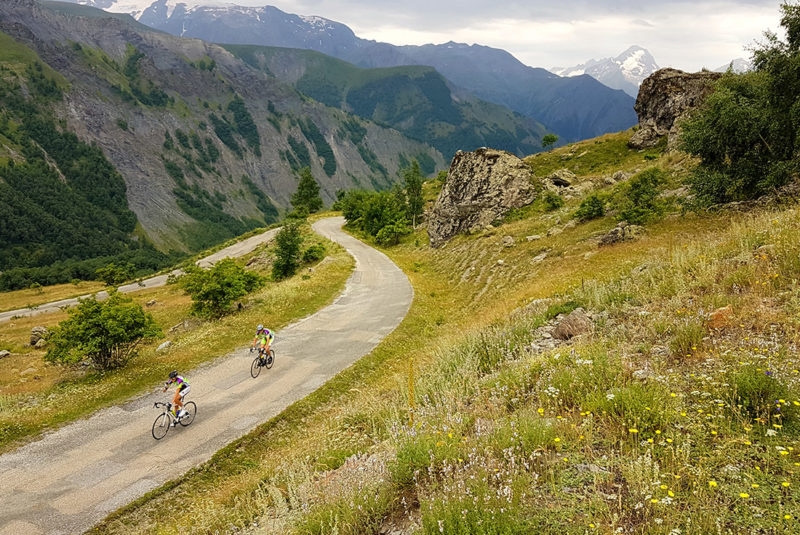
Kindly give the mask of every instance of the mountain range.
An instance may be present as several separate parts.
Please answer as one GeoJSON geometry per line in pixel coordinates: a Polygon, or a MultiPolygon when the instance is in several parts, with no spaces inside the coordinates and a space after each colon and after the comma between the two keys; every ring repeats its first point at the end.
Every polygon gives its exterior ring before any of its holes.
{"type": "Polygon", "coordinates": [[[506,51],[485,46],[450,42],[436,45],[400,46],[358,38],[347,25],[320,17],[303,16],[286,13],[274,7],[210,6],[173,0],[71,0],[113,11],[129,13],[141,23],[175,35],[198,38],[211,42],[231,44],[273,46],[314,50],[364,68],[422,65],[433,67],[455,86],[482,100],[501,105],[540,123],[566,141],[589,138],[605,133],[626,129],[638,122],[633,108],[634,99],[622,91],[609,88],[590,76],[560,77],[544,69],[526,66],[506,51]]]}
{"type": "MultiPolygon", "coordinates": [[[[319,183],[324,200],[333,200],[337,190],[355,188],[386,189],[399,180],[398,171],[415,159],[428,174],[447,165],[444,156],[428,142],[410,138],[387,124],[363,119],[304,96],[289,83],[248,64],[219,46],[153,30],[129,18],[74,4],[28,0],[8,0],[0,3],[0,80],[0,205],[5,213],[0,240],[0,268],[48,265],[54,261],[85,258],[103,251],[110,255],[125,249],[123,234],[134,243],[150,242],[162,250],[198,250],[276,220],[287,208],[297,185],[296,171],[308,165],[319,183]],[[93,225],[116,242],[100,248],[101,235],[91,247],[53,247],[89,234],[93,225]],[[44,217],[47,229],[73,229],[70,238],[46,240],[36,231],[44,217]],[[76,207],[82,211],[78,220],[67,212],[76,207]],[[53,198],[63,198],[67,204],[51,206],[53,198]]],[[[464,103],[450,93],[444,80],[420,73],[439,101],[449,103],[451,115],[428,123],[444,130],[481,120],[469,111],[480,103],[464,103]]],[[[528,150],[535,149],[541,128],[526,120],[534,130],[528,131],[507,109],[501,120],[509,121],[510,137],[531,138],[528,150]]],[[[409,94],[416,83],[411,79],[404,90],[409,94]]],[[[478,147],[486,140],[478,135],[474,140],[478,147]]]]}
{"type": "Polygon", "coordinates": [[[565,68],[553,67],[550,71],[561,76],[572,77],[586,74],[591,76],[609,87],[622,90],[635,98],[638,94],[639,87],[642,81],[660,68],[650,52],[639,46],[634,45],[629,48],[614,58],[605,58],[598,60],[592,59],[583,64],[565,68]]]}

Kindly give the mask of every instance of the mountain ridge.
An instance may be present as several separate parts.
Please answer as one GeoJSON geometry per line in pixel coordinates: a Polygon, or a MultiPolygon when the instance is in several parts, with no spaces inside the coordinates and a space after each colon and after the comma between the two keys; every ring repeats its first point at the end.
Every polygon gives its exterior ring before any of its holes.
{"type": "MultiPolygon", "coordinates": [[[[410,45],[400,46],[358,38],[347,25],[319,17],[303,17],[286,13],[271,6],[256,8],[236,6],[215,7],[201,6],[188,7],[179,2],[156,0],[137,17],[140,22],[175,35],[184,35],[227,44],[247,44],[311,49],[349,62],[359,67],[387,67],[419,64],[432,66],[454,84],[481,99],[501,105],[541,123],[567,141],[589,138],[605,133],[623,130],[635,124],[634,99],[628,95],[608,87],[590,77],[561,79],[544,69],[526,66],[506,51],[481,45],[410,45]]],[[[115,2],[113,10],[124,5],[120,2],[115,2]]]]}

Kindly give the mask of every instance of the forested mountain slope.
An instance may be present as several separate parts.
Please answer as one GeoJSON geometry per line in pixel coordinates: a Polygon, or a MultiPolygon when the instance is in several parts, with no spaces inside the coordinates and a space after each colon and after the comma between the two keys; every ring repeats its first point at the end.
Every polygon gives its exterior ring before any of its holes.
{"type": "MultiPolygon", "coordinates": [[[[53,217],[73,207],[86,217],[77,219],[65,215],[56,223],[42,223],[49,228],[62,227],[70,219],[78,234],[90,235],[88,220],[97,222],[93,229],[118,244],[81,248],[80,241],[43,239],[46,248],[61,249],[60,255],[72,258],[92,258],[101,249],[111,253],[127,248],[138,219],[140,241],[150,241],[162,250],[196,250],[276,220],[296,188],[296,170],[309,165],[326,199],[331,200],[338,189],[354,187],[386,188],[396,180],[399,168],[415,158],[441,168],[443,156],[427,144],[409,139],[397,131],[358,118],[303,97],[289,85],[243,63],[221,47],[146,29],[129,17],[112,16],[92,8],[59,3],[13,0],[0,4],[2,85],[7,96],[0,103],[3,118],[0,156],[7,199],[23,196],[29,220],[42,210],[53,217]],[[89,161],[103,172],[90,181],[72,177],[70,169],[85,169],[89,161]],[[13,179],[10,168],[23,163],[36,170],[25,181],[13,179]],[[83,208],[80,200],[61,192],[56,181],[94,206],[83,208]],[[34,189],[51,192],[50,196],[31,193],[34,189]]],[[[1,258],[11,259],[2,267],[47,265],[53,258],[33,253],[30,225],[15,224],[9,219],[1,258]],[[23,247],[25,254],[12,253],[13,247],[23,247]]]]}

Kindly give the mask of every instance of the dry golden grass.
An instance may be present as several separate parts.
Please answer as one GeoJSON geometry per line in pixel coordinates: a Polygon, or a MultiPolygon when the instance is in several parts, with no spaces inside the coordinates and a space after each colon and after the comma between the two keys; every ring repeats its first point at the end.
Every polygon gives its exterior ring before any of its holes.
{"type": "Polygon", "coordinates": [[[38,306],[42,304],[69,298],[72,298],[91,294],[105,289],[105,284],[97,281],[81,281],[75,284],[62,284],[38,288],[25,289],[7,292],[0,292],[0,312],[38,306]]]}
{"type": "MultiPolygon", "coordinates": [[[[215,321],[200,322],[189,317],[191,299],[174,285],[134,292],[131,296],[149,311],[173,344],[165,359],[162,354],[156,357],[155,349],[163,340],[157,340],[141,347],[139,356],[122,369],[98,375],[87,368],[46,365],[42,359],[44,352],[29,347],[30,328],[36,325],[54,326],[67,317],[65,312],[18,319],[4,326],[0,339],[0,347],[7,347],[22,354],[0,360],[0,393],[3,409],[0,419],[0,449],[10,449],[21,440],[28,439],[41,431],[86,415],[99,408],[122,401],[161,379],[172,368],[188,370],[202,363],[218,357],[248,343],[254,324],[263,323],[277,329],[330,303],[342,289],[353,267],[353,260],[340,246],[310,235],[306,244],[325,241],[328,257],[311,274],[303,272],[281,283],[268,283],[266,287],[248,296],[243,310],[215,321]],[[179,328],[172,334],[168,331],[189,319],[190,330],[179,328]],[[21,373],[34,367],[37,372],[21,373]],[[145,306],[149,301],[155,301],[154,306],[145,306]]],[[[264,247],[253,253],[268,258],[271,253],[264,247]]]]}

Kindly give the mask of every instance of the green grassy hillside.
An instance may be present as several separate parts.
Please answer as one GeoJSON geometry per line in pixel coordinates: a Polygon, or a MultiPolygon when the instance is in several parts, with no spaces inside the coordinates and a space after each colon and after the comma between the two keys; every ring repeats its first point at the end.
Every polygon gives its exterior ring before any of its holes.
{"type": "Polygon", "coordinates": [[[284,48],[243,45],[224,45],[228,50],[248,63],[294,85],[300,92],[326,105],[350,111],[360,117],[388,125],[415,139],[430,141],[447,158],[459,150],[472,150],[481,146],[490,146],[522,155],[540,150],[545,128],[535,121],[511,112],[506,108],[470,97],[455,94],[446,80],[434,68],[418,66],[364,69],[314,51],[284,48]]]}
{"type": "MultiPolygon", "coordinates": [[[[800,207],[793,197],[743,210],[683,213],[681,185],[697,162],[680,153],[636,152],[626,147],[630,131],[568,146],[526,160],[540,179],[557,168],[570,167],[578,178],[560,207],[538,201],[482,233],[457,237],[438,250],[429,249],[423,228],[385,252],[406,271],[414,286],[416,297],[407,319],[375,351],[275,419],[220,452],[206,465],[114,514],[94,530],[98,533],[156,533],[182,526],[200,532],[242,530],[247,533],[499,533],[794,533],[798,531],[800,445],[800,361],[796,358],[800,317],[800,245],[794,237],[800,221],[800,207]],[[659,176],[640,238],[599,248],[599,238],[616,225],[632,191],[641,192],[644,176],[659,176]],[[553,339],[553,325],[579,306],[591,316],[591,330],[567,342],[553,339]],[[605,200],[606,214],[582,223],[573,215],[591,195],[605,200]],[[609,180],[616,171],[626,172],[625,180],[609,180]],[[168,503],[173,509],[169,520],[161,514],[168,503]]],[[[441,182],[425,183],[429,202],[439,192],[441,182]]]]}

